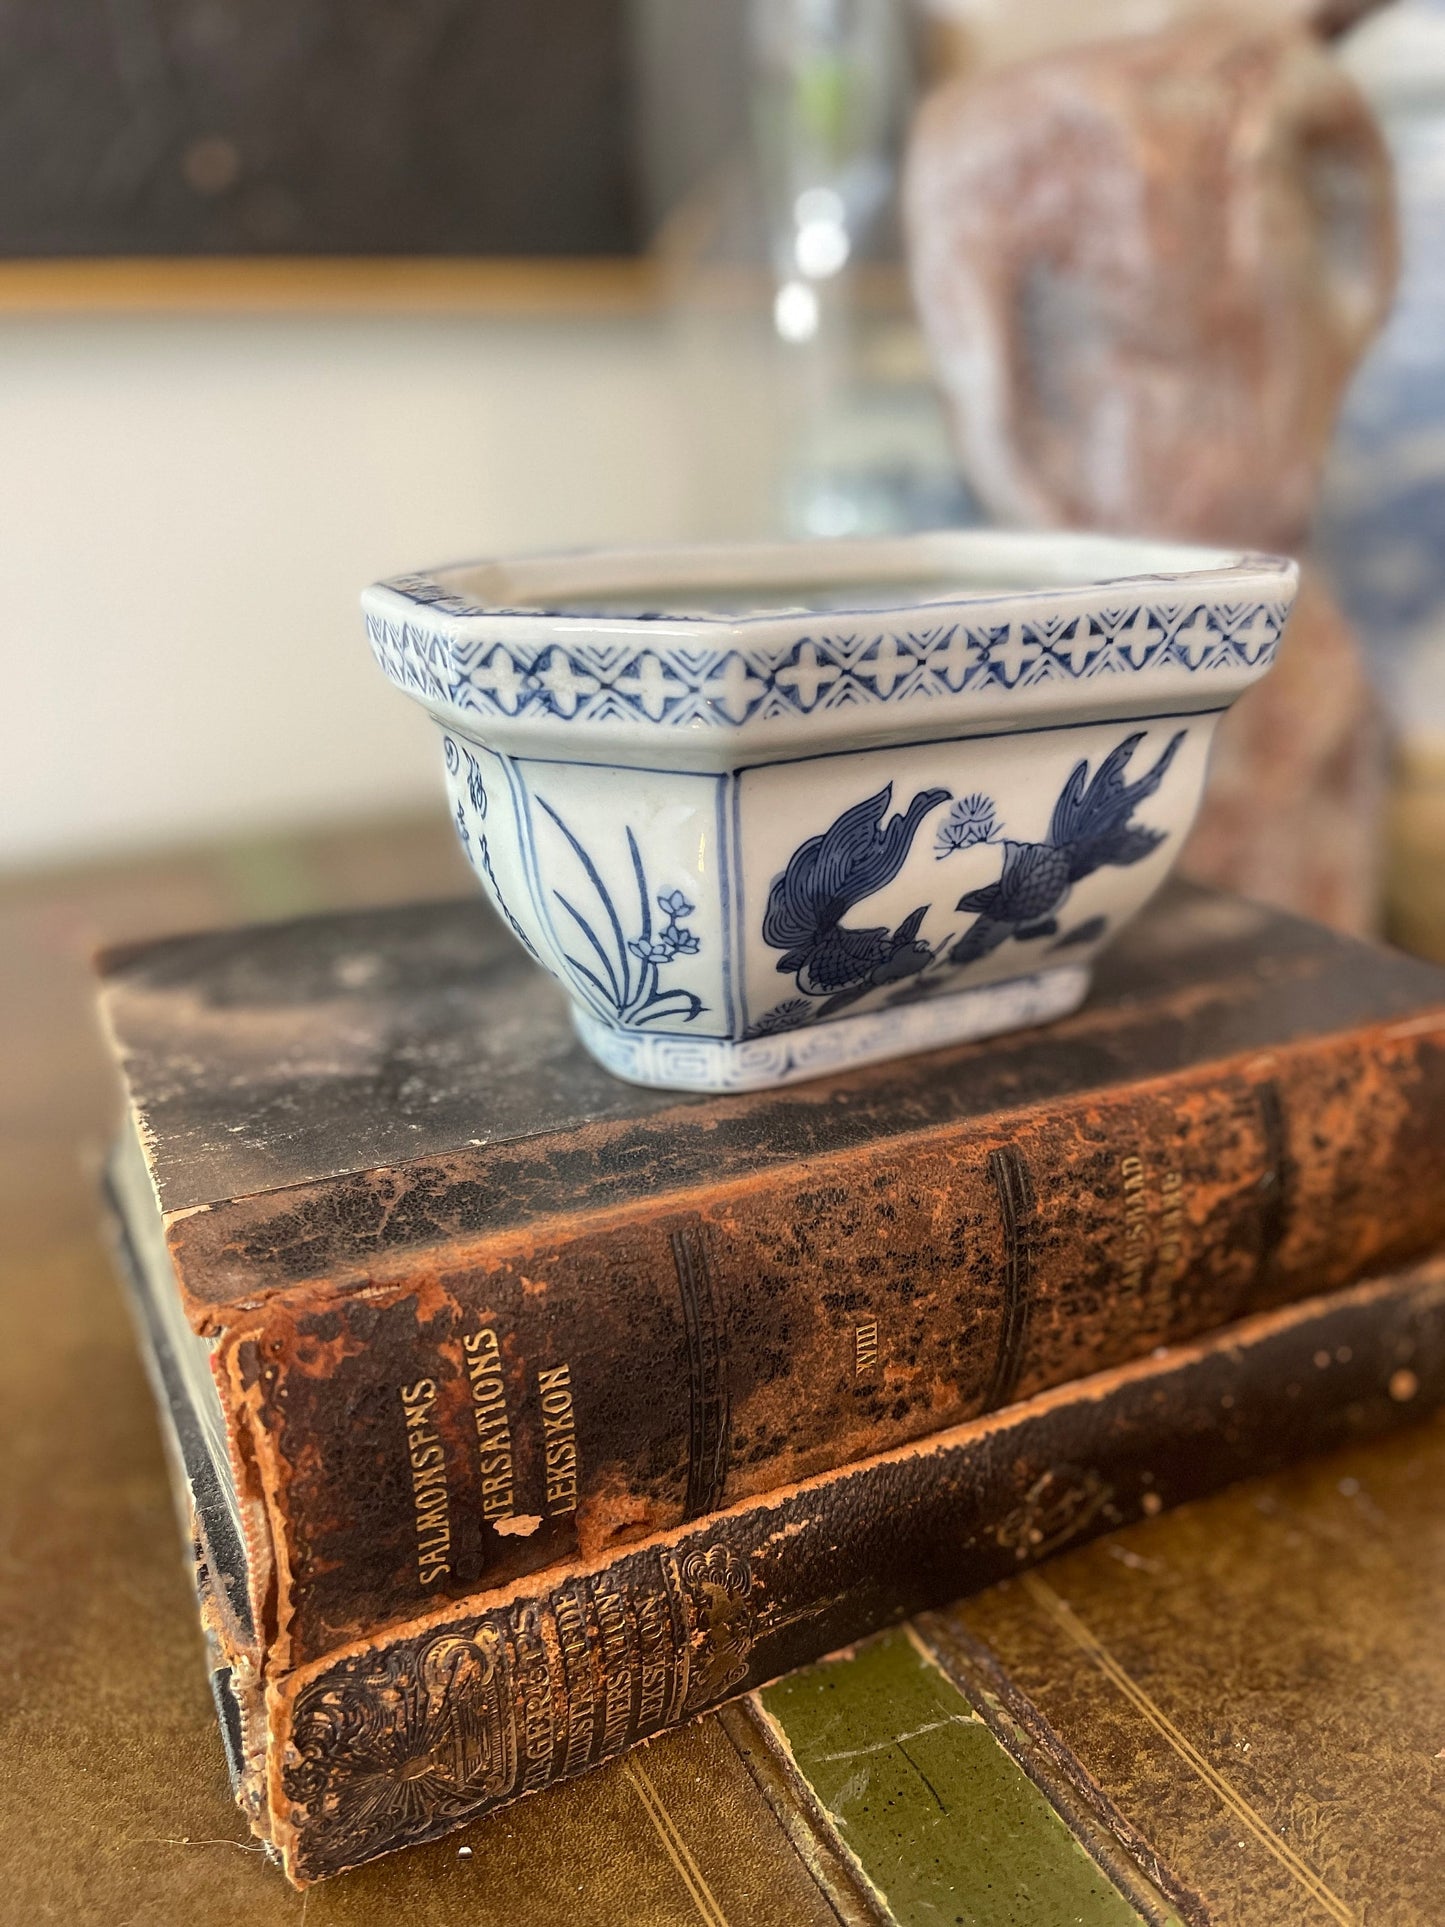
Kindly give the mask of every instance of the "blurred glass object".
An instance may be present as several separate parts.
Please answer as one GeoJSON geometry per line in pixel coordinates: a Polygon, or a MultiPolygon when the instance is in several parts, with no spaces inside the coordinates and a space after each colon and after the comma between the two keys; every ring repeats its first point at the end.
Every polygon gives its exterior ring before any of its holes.
{"type": "Polygon", "coordinates": [[[750,18],[754,78],[752,113],[775,272],[782,288],[836,276],[877,223],[889,203],[895,152],[909,89],[908,59],[901,18],[893,0],[753,0],[750,18]]]}
{"type": "Polygon", "coordinates": [[[1318,535],[1342,601],[1362,633],[1379,686],[1399,732],[1410,738],[1445,735],[1445,0],[1400,0],[1366,22],[1342,45],[1342,57],[1379,115],[1396,167],[1404,266],[1393,315],[1349,395],[1324,495],[1318,535]]]}
{"type": "Polygon", "coordinates": [[[831,536],[891,532],[968,518],[970,504],[952,462],[909,308],[899,255],[896,188],[899,152],[915,83],[905,0],[752,0],[749,16],[751,119],[756,179],[772,285],[771,324],[783,362],[777,389],[784,447],[777,508],[780,525],[789,534],[831,536]]]}

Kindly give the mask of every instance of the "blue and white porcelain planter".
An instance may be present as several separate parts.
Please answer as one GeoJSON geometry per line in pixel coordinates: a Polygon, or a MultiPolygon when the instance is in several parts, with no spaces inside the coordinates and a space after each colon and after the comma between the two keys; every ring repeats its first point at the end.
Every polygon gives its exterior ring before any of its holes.
{"type": "Polygon", "coordinates": [[[539,557],[464,566],[377,584],[362,598],[372,643],[385,672],[440,725],[455,824],[474,869],[516,938],[568,989],[581,1038],[609,1070],[639,1083],[708,1091],[754,1089],[1057,1018],[1083,1000],[1093,958],[1162,883],[1196,812],[1214,725],[1230,702],[1269,667],[1296,587],[1295,565],[1280,559],[1082,536],[957,532],[875,541],[539,557]]]}

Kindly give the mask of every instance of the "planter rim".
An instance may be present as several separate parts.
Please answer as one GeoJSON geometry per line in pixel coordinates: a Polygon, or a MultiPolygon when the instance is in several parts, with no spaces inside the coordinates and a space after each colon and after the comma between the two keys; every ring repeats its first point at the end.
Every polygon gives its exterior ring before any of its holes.
{"type": "Polygon", "coordinates": [[[457,631],[475,622],[536,627],[555,624],[567,632],[663,625],[688,632],[726,635],[742,648],[772,629],[855,620],[901,619],[927,612],[1095,600],[1102,590],[1158,585],[1201,596],[1288,594],[1298,570],[1289,558],[1260,552],[1085,532],[970,529],[932,531],[908,536],[574,549],[485,558],[391,577],[372,585],[361,598],[366,611],[404,608],[438,631],[457,631]],[[746,608],[669,606],[669,599],[729,592],[735,602],[751,589],[774,605],[746,608]],[[835,585],[841,599],[778,605],[777,591],[798,585],[800,575],[807,586],[835,585]],[[900,594],[849,602],[845,590],[871,583],[881,590],[896,580],[900,594]],[[1020,583],[989,580],[1003,571],[1024,575],[1020,583]],[[622,597],[640,606],[611,606],[622,597]],[[936,579],[918,585],[920,571],[936,579]]]}
{"type": "Polygon", "coordinates": [[[447,726],[509,750],[628,762],[645,755],[697,766],[801,753],[821,744],[1026,728],[1056,716],[1220,710],[1269,667],[1296,588],[1297,565],[1278,556],[1087,534],[966,530],[874,539],[566,552],[481,562],[387,579],[361,598],[373,649],[386,675],[447,726]]]}

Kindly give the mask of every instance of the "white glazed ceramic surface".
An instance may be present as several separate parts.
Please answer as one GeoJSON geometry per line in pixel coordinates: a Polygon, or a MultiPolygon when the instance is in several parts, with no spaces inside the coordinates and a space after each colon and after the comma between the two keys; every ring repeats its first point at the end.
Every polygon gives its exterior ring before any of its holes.
{"type": "Polygon", "coordinates": [[[1196,811],[1217,717],[1271,663],[1296,585],[1294,564],[1274,558],[1082,536],[958,532],[879,541],[560,555],[452,568],[377,584],[362,600],[381,667],[440,724],[455,823],[471,863],[517,940],[570,991],[581,1037],[609,1070],[642,1083],[701,1090],[752,1089],[1059,1017],[1083,1000],[1093,958],[1164,880],[1196,811]]]}

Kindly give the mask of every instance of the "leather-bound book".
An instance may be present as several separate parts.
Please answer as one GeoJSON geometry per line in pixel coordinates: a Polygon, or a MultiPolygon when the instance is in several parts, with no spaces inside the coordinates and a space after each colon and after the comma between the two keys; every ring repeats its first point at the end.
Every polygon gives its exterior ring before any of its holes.
{"type": "MultiPolygon", "coordinates": [[[[624,1765],[704,1921],[724,1920],[655,1793],[667,1762],[631,1765],[628,1749],[746,1697],[728,1733],[840,1920],[911,1920],[910,1895],[990,1887],[1070,1909],[1032,1918],[1206,1923],[1195,1866],[1266,1887],[1273,1857],[1313,1896],[1339,1878],[1310,1882],[1310,1854],[1273,1839],[1204,1756],[1234,1743],[1232,1708],[1222,1707],[1202,1753],[1183,1738],[1067,1603],[1075,1594],[1031,1575],[1036,1562],[1245,1476],[1382,1434],[1445,1404],[1445,1262],[1438,1261],[1253,1318],[890,1452],[652,1537],[614,1557],[578,1560],[441,1607],[289,1671],[271,1664],[231,1477],[166,1309],[165,1278],[121,1221],[119,1247],[171,1451],[233,1783],[254,1832],[296,1885],[306,1885],[454,1829],[593,1769],[624,1765]],[[1027,1586],[1024,1612],[1007,1602],[906,1630],[957,1683],[903,1678],[887,1652],[859,1662],[860,1682],[781,1677],[901,1619],[1003,1580],[1027,1586]],[[1053,1806],[1033,1802],[978,1729],[974,1747],[940,1746],[936,1735],[975,1717],[974,1707],[1053,1806]],[[968,1635],[975,1622],[994,1645],[1016,1635],[1025,1688],[968,1635]],[[1212,1810],[1198,1815],[1197,1779],[1243,1836],[1236,1866],[1212,1810]],[[870,1905],[879,1873],[903,1911],[870,1905]],[[1150,1843],[1163,1832],[1184,1863],[1180,1874],[1150,1843]],[[1070,1748],[1057,1742],[1049,1718],[1071,1722],[1070,1748]],[[1162,1732],[1163,1762],[1146,1757],[1162,1732]]],[[[1312,1560],[1303,1597],[1290,1595],[1292,1531],[1281,1531],[1259,1571],[1231,1570],[1227,1544],[1200,1575],[1206,1623],[1241,1591],[1256,1615],[1320,1640],[1333,1617],[1312,1560]]],[[[1218,1624],[1211,1635],[1236,1666],[1233,1717],[1247,1693],[1309,1709],[1321,1656],[1269,1649],[1261,1680],[1218,1624]]],[[[1174,1570],[1167,1625],[1145,1619],[1160,1662],[1180,1668],[1194,1638],[1174,1570]]],[[[686,1753],[694,1803],[730,1794],[727,1761],[700,1739],[686,1753]]],[[[729,1850],[757,1877],[770,1842],[758,1814],[729,1850]]],[[[1291,1767],[1261,1761],[1272,1802],[1288,1816],[1291,1767]]],[[[1352,1567],[1355,1637],[1364,1635],[1371,1599],[1352,1567]]],[[[1358,1772],[1362,1746],[1341,1735],[1334,1772],[1358,1772]]],[[[1149,1575],[1171,1567],[1124,1543],[1118,1555],[1149,1575]]],[[[1180,1681],[1208,1705],[1207,1669],[1197,1662],[1180,1681]]],[[[738,1836],[737,1817],[723,1804],[712,1825],[738,1836]]],[[[1373,1779],[1408,1767],[1383,1752],[1373,1779]]],[[[1411,1635],[1429,1620],[1423,1600],[1408,1621],[1411,1635]]]]}
{"type": "MultiPolygon", "coordinates": [[[[424,1697],[443,1721],[463,1720],[466,1792],[420,1803],[423,1833],[568,1773],[886,1618],[965,1590],[1054,1540],[1046,1476],[1061,1450],[1052,1416],[1033,1460],[1009,1430],[1026,1414],[1073,1412],[1084,1459],[1117,1446],[1092,1435],[1109,1386],[1152,1386],[1151,1453],[1188,1426],[1160,1391],[1193,1337],[1243,1318],[1278,1347],[1317,1313],[1269,1314],[1445,1243],[1445,974],[1255,907],[1180,885],[1120,941],[1084,1011],[1052,1028],[774,1093],[723,1099],[638,1091],[607,1078],[571,1041],[560,999],[509,947],[480,904],[431,906],[171,940],[106,958],[104,1004],[128,1084],[131,1114],[113,1179],[139,1277],[205,1444],[217,1548],[202,1530],[208,1623],[225,1653],[252,1815],[305,1879],[395,1844],[385,1825],[336,1845],[330,1783],[283,1791],[298,1757],[333,1764],[326,1668],[390,1652],[400,1672],[365,1691],[424,1697]],[[756,1612],[763,1585],[771,1617],[743,1669],[726,1630],[756,1612]],[[417,1628],[483,1624],[491,1633],[414,1652],[417,1628]],[[838,1571],[808,1552],[799,1504],[825,1536],[838,1571]],[[320,1723],[293,1730],[302,1698],[320,1723]],[[1090,1392],[1050,1391],[1095,1373],[1090,1392]]],[[[1222,1424],[1165,1498],[1234,1476],[1266,1451],[1308,1448],[1353,1410],[1391,1412],[1364,1343],[1351,1398],[1314,1379],[1296,1425],[1222,1424]]]]}

